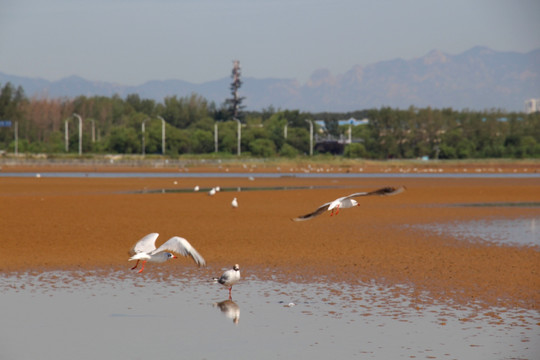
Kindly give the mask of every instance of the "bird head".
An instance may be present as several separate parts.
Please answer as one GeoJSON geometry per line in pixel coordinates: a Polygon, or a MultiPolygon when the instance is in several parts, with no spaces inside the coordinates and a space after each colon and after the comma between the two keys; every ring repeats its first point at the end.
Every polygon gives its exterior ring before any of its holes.
{"type": "Polygon", "coordinates": [[[237,264],[236,263],[233,267],[233,268],[235,271],[239,271],[239,265],[237,264]]]}
{"type": "Polygon", "coordinates": [[[177,259],[177,256],[173,255],[175,254],[169,253],[165,253],[167,254],[167,258],[170,259],[177,259]]]}

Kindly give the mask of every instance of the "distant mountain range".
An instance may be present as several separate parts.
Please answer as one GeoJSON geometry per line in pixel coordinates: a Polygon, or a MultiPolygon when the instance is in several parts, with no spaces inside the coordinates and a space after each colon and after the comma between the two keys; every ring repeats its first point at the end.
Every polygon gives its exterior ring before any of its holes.
{"type": "MultiPolygon", "coordinates": [[[[457,55],[451,55],[435,50],[422,57],[409,60],[398,59],[379,62],[362,67],[358,64],[342,75],[332,75],[328,69],[315,70],[309,80],[303,84],[294,79],[260,79],[244,77],[240,93],[246,98],[244,102],[248,110],[259,110],[272,106],[276,109],[284,109],[317,112],[344,112],[386,106],[405,109],[410,106],[423,107],[483,110],[496,108],[511,111],[523,111],[525,99],[540,98],[540,49],[525,53],[495,51],[485,47],[476,47],[457,55]]],[[[147,98],[162,102],[165,97],[172,96],[184,97],[196,93],[220,105],[230,96],[229,87],[232,80],[228,77],[200,84],[195,84],[180,80],[150,81],[138,86],[127,86],[105,82],[89,81],[77,76],[72,76],[56,81],[8,75],[0,72],[0,86],[10,82],[14,85],[23,87],[27,96],[45,96],[51,98],[101,95],[110,96],[117,94],[122,97],[136,93],[142,98],[147,98]]]]}

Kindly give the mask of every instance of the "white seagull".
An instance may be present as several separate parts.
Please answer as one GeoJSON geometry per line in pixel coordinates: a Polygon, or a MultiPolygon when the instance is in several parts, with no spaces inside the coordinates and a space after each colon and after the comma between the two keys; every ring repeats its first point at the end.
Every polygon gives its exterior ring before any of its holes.
{"type": "Polygon", "coordinates": [[[194,192],[198,192],[200,188],[199,187],[197,184],[194,188],[194,192]]]}
{"type": "Polygon", "coordinates": [[[140,261],[142,260],[142,266],[138,273],[141,273],[144,269],[145,262],[152,262],[159,263],[167,261],[167,260],[177,258],[175,255],[169,252],[174,252],[185,256],[189,256],[200,266],[205,266],[206,264],[204,259],[191,245],[186,239],[176,236],[172,237],[158,248],[156,250],[155,242],[159,234],[157,233],[150,233],[137,242],[129,252],[130,256],[129,261],[137,260],[137,262],[131,270],[136,269],[140,261]]]}
{"type": "Polygon", "coordinates": [[[235,264],[232,269],[226,271],[222,274],[220,278],[213,278],[214,282],[216,282],[223,285],[224,286],[229,288],[229,299],[233,298],[231,297],[232,286],[235,284],[240,280],[240,274],[239,265],[235,264]]]}
{"type": "Polygon", "coordinates": [[[392,187],[385,187],[380,189],[369,192],[360,192],[351,194],[347,196],[341,197],[333,201],[326,203],[322,205],[314,211],[310,213],[300,216],[291,220],[296,221],[302,221],[309,220],[321,214],[325,211],[331,211],[331,216],[338,214],[340,209],[349,208],[356,206],[358,206],[358,202],[352,198],[356,197],[376,195],[393,195],[398,194],[404,191],[406,187],[400,187],[396,188],[392,187]]]}
{"type": "Polygon", "coordinates": [[[232,200],[231,205],[234,208],[238,208],[238,202],[236,197],[232,200]]]}
{"type": "Polygon", "coordinates": [[[216,194],[216,188],[212,188],[208,193],[208,195],[212,196],[216,194]]]}

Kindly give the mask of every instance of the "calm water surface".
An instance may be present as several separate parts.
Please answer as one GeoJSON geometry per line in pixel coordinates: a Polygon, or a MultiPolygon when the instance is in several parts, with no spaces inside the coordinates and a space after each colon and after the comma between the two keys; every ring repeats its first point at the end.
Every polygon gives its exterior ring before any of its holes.
{"type": "Polygon", "coordinates": [[[414,227],[433,232],[439,235],[445,234],[460,239],[473,242],[486,242],[498,245],[514,245],[537,246],[540,250],[540,215],[539,217],[510,219],[504,218],[485,219],[462,222],[455,222],[440,224],[416,225],[414,227]]]}
{"type": "Polygon", "coordinates": [[[534,359],[540,352],[540,314],[534,311],[519,309],[486,309],[472,305],[467,307],[429,301],[427,293],[425,301],[413,300],[406,295],[395,295],[392,290],[374,283],[355,285],[322,282],[315,284],[282,283],[260,280],[249,274],[233,289],[233,301],[228,301],[228,290],[199,277],[195,271],[177,276],[159,273],[159,267],[155,266],[152,273],[138,274],[127,271],[58,272],[0,275],[1,300],[0,359],[310,359],[349,358],[376,359],[419,358],[444,359],[534,359]]]}

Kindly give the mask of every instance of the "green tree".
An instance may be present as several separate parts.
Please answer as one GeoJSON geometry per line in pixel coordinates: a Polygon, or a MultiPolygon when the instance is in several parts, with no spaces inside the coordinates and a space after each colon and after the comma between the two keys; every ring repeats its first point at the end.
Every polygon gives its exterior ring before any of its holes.
{"type": "Polygon", "coordinates": [[[269,139],[260,138],[254,140],[249,143],[249,150],[253,156],[267,157],[272,157],[276,155],[276,150],[274,142],[269,139]]]}
{"type": "Polygon", "coordinates": [[[344,156],[348,158],[365,158],[367,154],[366,150],[363,144],[357,143],[353,143],[346,145],[344,151],[344,156]]]}
{"type": "Polygon", "coordinates": [[[141,144],[139,141],[139,137],[133,128],[119,127],[114,127],[111,131],[109,138],[108,148],[113,151],[119,153],[125,154],[140,153],[141,144]]]}

